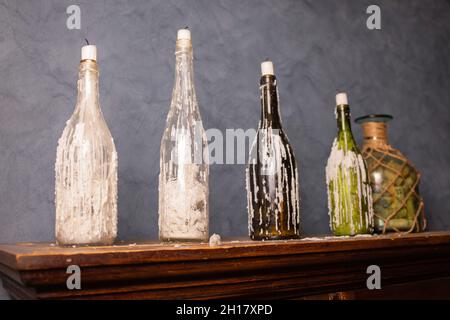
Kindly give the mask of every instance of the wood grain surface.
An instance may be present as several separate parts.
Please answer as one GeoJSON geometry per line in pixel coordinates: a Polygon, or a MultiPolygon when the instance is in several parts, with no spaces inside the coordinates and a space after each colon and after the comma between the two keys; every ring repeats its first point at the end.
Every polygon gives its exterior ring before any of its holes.
{"type": "MultiPolygon", "coordinates": [[[[206,299],[225,298],[264,299],[297,298],[331,294],[330,297],[381,298],[383,290],[376,293],[368,290],[366,286],[368,265],[376,264],[382,269],[382,287],[409,285],[407,290],[411,293],[414,283],[450,277],[450,232],[428,232],[419,234],[348,237],[317,237],[298,240],[257,242],[241,239],[232,239],[224,242],[219,246],[212,247],[205,243],[196,244],[184,243],[163,244],[158,242],[128,243],[119,243],[113,246],[79,247],[60,247],[47,243],[23,243],[11,245],[0,245],[0,273],[6,290],[15,299],[176,299],[206,299]],[[77,265],[81,268],[82,290],[67,290],[66,283],[68,276],[66,270],[69,265],[77,265]]],[[[450,288],[444,287],[441,292],[450,292],[450,288]]]]}

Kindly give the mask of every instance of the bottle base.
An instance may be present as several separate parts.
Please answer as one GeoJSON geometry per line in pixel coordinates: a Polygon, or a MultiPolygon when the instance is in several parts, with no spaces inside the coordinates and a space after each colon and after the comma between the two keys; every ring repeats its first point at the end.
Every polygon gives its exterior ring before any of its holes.
{"type": "Polygon", "coordinates": [[[360,235],[372,235],[373,233],[374,232],[366,231],[360,231],[351,233],[341,232],[333,232],[333,236],[338,237],[352,237],[360,235]]]}
{"type": "Polygon", "coordinates": [[[209,238],[175,238],[161,237],[158,239],[162,242],[169,243],[197,243],[208,242],[209,240],[209,238]]]}
{"type": "Polygon", "coordinates": [[[383,231],[387,233],[404,232],[420,232],[420,226],[418,225],[414,225],[415,221],[411,219],[407,219],[402,218],[398,219],[389,219],[388,224],[384,230],[385,224],[384,220],[378,219],[380,220],[376,220],[375,227],[375,232],[379,234],[383,234],[383,231]]]}
{"type": "Polygon", "coordinates": [[[111,240],[98,242],[83,242],[79,243],[71,242],[66,242],[56,241],[56,245],[62,247],[72,247],[77,246],[81,247],[94,246],[110,246],[114,244],[114,239],[111,240]]]}
{"type": "Polygon", "coordinates": [[[289,240],[300,239],[300,237],[299,235],[295,235],[279,236],[281,235],[275,236],[259,236],[251,235],[250,238],[255,241],[268,241],[285,240],[289,240]]]}

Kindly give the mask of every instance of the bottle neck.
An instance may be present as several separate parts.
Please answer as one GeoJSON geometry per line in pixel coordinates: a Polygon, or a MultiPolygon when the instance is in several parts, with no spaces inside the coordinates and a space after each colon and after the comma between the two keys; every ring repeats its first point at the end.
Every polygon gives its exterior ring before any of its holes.
{"type": "Polygon", "coordinates": [[[79,70],[78,91],[78,100],[77,107],[81,109],[99,109],[99,75],[98,66],[96,62],[92,60],[83,60],[80,64],[79,70]]]}
{"type": "Polygon", "coordinates": [[[388,141],[387,128],[387,124],[384,122],[374,122],[376,121],[370,122],[370,121],[362,124],[363,133],[364,141],[364,148],[371,147],[388,147],[389,145],[388,141]]]}
{"type": "Polygon", "coordinates": [[[195,108],[195,103],[190,103],[196,99],[193,74],[193,53],[191,40],[176,40],[176,49],[175,54],[176,58],[175,71],[175,82],[173,92],[173,98],[177,103],[174,104],[179,108],[195,108]]]}
{"type": "Polygon", "coordinates": [[[265,75],[261,77],[260,84],[261,115],[260,128],[268,128],[281,129],[281,121],[279,109],[279,95],[277,85],[276,77],[273,75],[265,75]]]}
{"type": "Polygon", "coordinates": [[[351,128],[350,109],[349,105],[338,105],[336,108],[336,115],[338,130],[338,140],[340,145],[345,149],[350,148],[356,147],[356,143],[353,136],[351,128]]]}
{"type": "Polygon", "coordinates": [[[350,110],[350,109],[348,105],[339,105],[337,106],[336,107],[336,114],[337,124],[339,132],[351,132],[350,110]]]}

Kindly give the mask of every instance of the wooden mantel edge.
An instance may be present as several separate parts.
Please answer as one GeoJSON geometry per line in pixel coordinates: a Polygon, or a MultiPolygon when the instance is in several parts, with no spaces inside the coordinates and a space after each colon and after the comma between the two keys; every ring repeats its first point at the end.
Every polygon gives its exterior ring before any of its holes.
{"type": "Polygon", "coordinates": [[[382,269],[383,287],[423,280],[450,277],[450,232],[430,232],[418,234],[347,238],[316,238],[291,241],[261,242],[243,241],[237,242],[227,241],[217,247],[210,247],[206,244],[175,244],[143,243],[103,247],[58,247],[47,244],[0,245],[0,275],[8,292],[17,299],[72,299],[76,298],[97,299],[111,298],[150,299],[182,298],[189,299],[259,297],[289,298],[340,291],[365,289],[367,277],[366,269],[369,264],[379,265],[382,269]],[[83,269],[84,289],[79,292],[66,291],[67,269],[71,264],[91,267],[83,269]],[[5,256],[22,264],[16,269],[3,263],[5,256]]]}
{"type": "Polygon", "coordinates": [[[13,245],[0,245],[0,263],[11,269],[20,271],[65,268],[70,259],[75,258],[80,266],[112,265],[167,262],[225,259],[250,257],[262,257],[286,255],[296,255],[316,253],[327,253],[345,251],[353,251],[417,246],[438,245],[450,245],[450,232],[429,232],[413,234],[392,234],[377,236],[368,236],[344,238],[340,237],[316,237],[297,240],[256,242],[247,240],[243,241],[225,241],[219,246],[211,247],[207,244],[162,244],[158,242],[148,242],[99,247],[59,247],[46,243],[21,243],[13,245]]]}

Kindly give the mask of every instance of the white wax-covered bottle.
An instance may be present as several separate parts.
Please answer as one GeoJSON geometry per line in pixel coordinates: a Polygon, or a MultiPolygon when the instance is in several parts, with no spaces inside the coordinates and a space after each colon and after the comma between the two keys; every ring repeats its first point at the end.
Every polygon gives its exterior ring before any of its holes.
{"type": "Polygon", "coordinates": [[[170,109],[168,114],[166,127],[161,141],[160,158],[159,191],[159,236],[162,241],[203,241],[208,239],[209,209],[209,175],[208,154],[206,134],[203,127],[197,102],[193,77],[193,58],[191,36],[190,31],[186,29],[178,30],[176,45],[175,81],[170,109]]]}
{"type": "Polygon", "coordinates": [[[369,182],[369,178],[365,162],[355,141],[352,133],[350,119],[350,109],[347,94],[342,92],[336,95],[336,106],[335,113],[337,122],[338,132],[337,136],[334,140],[326,168],[326,179],[328,195],[328,203],[330,222],[330,228],[335,236],[353,236],[359,234],[367,234],[372,232],[373,228],[373,220],[372,191],[369,182]]]}
{"type": "Polygon", "coordinates": [[[261,117],[258,128],[257,134],[251,146],[250,155],[246,170],[246,186],[247,192],[249,236],[254,240],[270,240],[293,239],[300,237],[300,206],[297,163],[292,146],[289,142],[287,135],[283,129],[279,103],[278,83],[274,71],[274,67],[272,61],[264,61],[261,65],[260,91],[261,109],[261,117]]]}
{"type": "Polygon", "coordinates": [[[113,139],[101,111],[99,103],[97,50],[93,45],[83,46],[79,70],[78,91],[78,98],[74,112],[68,121],[61,137],[58,142],[55,170],[56,175],[55,188],[56,222],[55,228],[56,242],[61,245],[94,244],[112,244],[117,234],[117,155],[113,139]]]}

